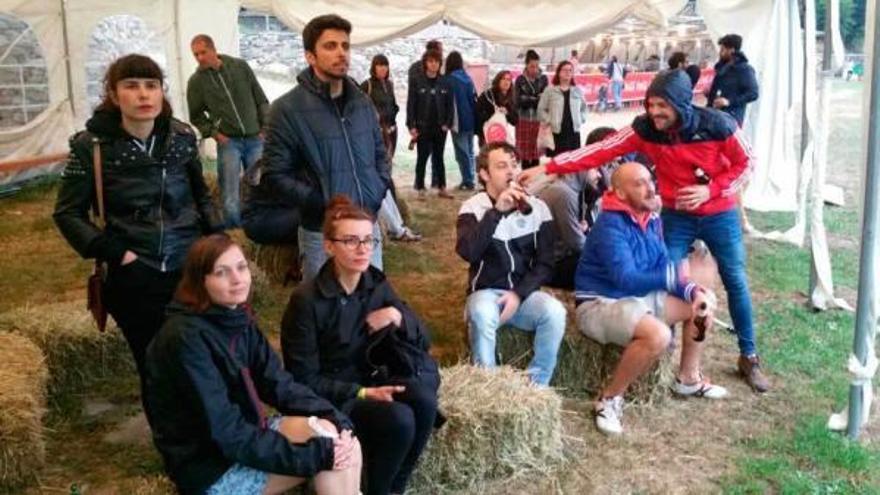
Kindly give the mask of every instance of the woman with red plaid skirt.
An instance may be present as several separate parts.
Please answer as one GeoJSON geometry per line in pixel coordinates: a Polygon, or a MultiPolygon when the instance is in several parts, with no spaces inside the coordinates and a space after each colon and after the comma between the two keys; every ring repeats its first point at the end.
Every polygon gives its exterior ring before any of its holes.
{"type": "Polygon", "coordinates": [[[538,104],[542,93],[548,85],[547,77],[542,73],[539,66],[540,58],[535,50],[530,49],[526,52],[525,59],[526,66],[523,73],[516,79],[515,88],[519,118],[516,127],[516,143],[523,168],[529,168],[538,164],[539,158],[539,152],[537,148],[537,138],[540,126],[540,122],[537,111],[538,104]]]}

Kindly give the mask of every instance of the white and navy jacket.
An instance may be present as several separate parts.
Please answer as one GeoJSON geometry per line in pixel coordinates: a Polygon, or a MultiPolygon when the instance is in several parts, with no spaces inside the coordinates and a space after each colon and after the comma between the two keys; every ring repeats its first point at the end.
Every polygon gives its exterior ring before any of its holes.
{"type": "Polygon", "coordinates": [[[543,201],[535,197],[527,198],[533,210],[527,216],[515,210],[503,214],[494,208],[494,202],[486,192],[480,192],[463,203],[460,209],[457,221],[457,237],[456,252],[470,264],[469,273],[468,293],[483,289],[513,290],[523,300],[551,278],[553,273],[555,236],[550,210],[543,201]]]}

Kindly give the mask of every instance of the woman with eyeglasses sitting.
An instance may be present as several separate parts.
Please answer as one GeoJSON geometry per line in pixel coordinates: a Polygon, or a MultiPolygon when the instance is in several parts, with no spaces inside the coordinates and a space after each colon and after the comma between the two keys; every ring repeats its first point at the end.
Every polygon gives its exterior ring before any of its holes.
{"type": "Polygon", "coordinates": [[[364,452],[363,458],[367,476],[367,494],[402,494],[437,419],[437,392],[439,381],[438,367],[428,353],[429,342],[426,329],[415,313],[399,298],[382,272],[370,264],[370,257],[379,240],[372,238],[374,218],[344,196],[335,196],[328,205],[323,226],[324,246],[329,258],[314,279],[299,286],[292,295],[282,321],[281,342],[285,367],[295,376],[350,417],[364,452]]]}

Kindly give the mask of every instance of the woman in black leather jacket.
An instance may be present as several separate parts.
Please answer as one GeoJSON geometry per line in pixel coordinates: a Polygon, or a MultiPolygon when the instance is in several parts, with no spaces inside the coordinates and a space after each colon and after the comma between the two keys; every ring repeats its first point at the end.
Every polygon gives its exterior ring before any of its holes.
{"type": "Polygon", "coordinates": [[[394,157],[398,135],[396,117],[399,111],[399,107],[396,101],[393,82],[391,76],[388,58],[382,54],[377,54],[372,58],[370,70],[370,77],[361,84],[361,89],[369,96],[375,107],[378,115],[384,143],[388,155],[389,165],[394,157]]]}
{"type": "Polygon", "coordinates": [[[104,79],[104,98],[86,124],[86,130],[75,134],[70,141],[70,154],[63,174],[54,214],[54,220],[65,239],[83,258],[96,258],[107,263],[107,278],[104,291],[105,305],[128,341],[139,373],[142,377],[145,349],[163,322],[165,309],[180,278],[180,268],[190,245],[202,235],[220,229],[204,179],[194,133],[188,125],[173,118],[170,106],[164,96],[162,71],[154,61],[145,56],[133,54],[118,59],[109,67],[104,79]],[[101,229],[90,216],[90,210],[97,212],[94,160],[97,150],[101,161],[106,226],[101,229]]]}
{"type": "Polygon", "coordinates": [[[315,279],[298,286],[292,295],[282,321],[281,344],[286,369],[351,418],[364,452],[363,458],[368,482],[367,495],[402,494],[437,420],[437,395],[439,376],[436,364],[428,353],[429,343],[426,329],[418,317],[396,294],[382,272],[369,264],[375,240],[372,236],[372,217],[343,196],[336,196],[328,206],[324,226],[324,246],[330,257],[315,279]]]}

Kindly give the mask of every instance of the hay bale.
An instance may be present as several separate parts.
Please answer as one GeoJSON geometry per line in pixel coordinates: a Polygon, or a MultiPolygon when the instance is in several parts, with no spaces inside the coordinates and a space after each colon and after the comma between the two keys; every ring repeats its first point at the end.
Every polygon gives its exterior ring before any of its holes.
{"type": "Polygon", "coordinates": [[[178,493],[176,488],[169,478],[163,475],[154,475],[144,477],[127,479],[121,482],[118,488],[118,493],[127,493],[135,495],[173,495],[178,493]]]}
{"type": "Polygon", "coordinates": [[[251,297],[250,301],[253,306],[259,308],[271,303],[273,301],[272,294],[273,289],[271,282],[265,272],[260,267],[255,264],[250,264],[251,280],[251,297]]]}
{"type": "Polygon", "coordinates": [[[253,254],[253,258],[255,262],[265,273],[270,281],[280,284],[284,284],[291,267],[298,263],[299,251],[296,244],[273,244],[271,245],[256,245],[253,254]]]}
{"type": "Polygon", "coordinates": [[[0,491],[11,490],[25,483],[37,473],[45,461],[45,443],[43,432],[42,418],[45,412],[46,388],[48,373],[43,354],[37,346],[27,338],[11,333],[0,333],[0,491]]]}
{"type": "MultiPolygon", "coordinates": [[[[550,386],[558,388],[561,393],[570,397],[595,397],[610,377],[624,349],[615,345],[602,345],[576,332],[567,332],[560,347],[556,369],[550,386]]],[[[627,393],[627,402],[643,405],[653,405],[667,398],[669,389],[674,379],[672,355],[667,352],[650,371],[633,383],[627,393]]],[[[517,367],[524,368],[532,358],[533,334],[508,328],[498,332],[496,349],[499,355],[499,362],[517,367]]]]}
{"type": "Polygon", "coordinates": [[[482,484],[495,480],[506,479],[524,472],[546,472],[565,462],[563,452],[562,399],[551,389],[534,387],[522,372],[506,367],[490,370],[464,365],[441,369],[442,381],[439,395],[440,407],[448,419],[447,423],[433,435],[423,455],[412,482],[412,492],[418,494],[463,493],[480,493],[482,484]]]}
{"type": "Polygon", "coordinates": [[[41,305],[28,305],[0,314],[0,331],[7,331],[29,338],[43,351],[49,371],[49,400],[60,394],[80,390],[95,380],[123,373],[134,373],[134,366],[126,341],[114,325],[108,325],[108,330],[102,333],[97,330],[90,314],[87,310],[85,300],[41,305]]]}

